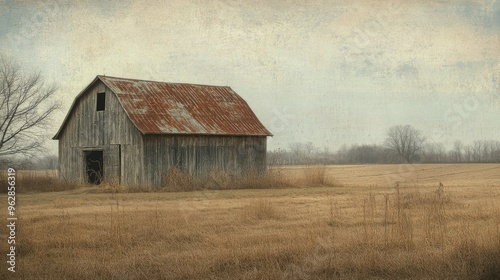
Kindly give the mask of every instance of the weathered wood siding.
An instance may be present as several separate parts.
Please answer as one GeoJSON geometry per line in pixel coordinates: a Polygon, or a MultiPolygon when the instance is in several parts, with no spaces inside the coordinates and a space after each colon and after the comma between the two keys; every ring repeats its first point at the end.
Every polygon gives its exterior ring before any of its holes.
{"type": "Polygon", "coordinates": [[[175,167],[196,177],[207,177],[212,170],[220,171],[233,175],[243,175],[249,172],[263,172],[266,168],[266,136],[199,136],[189,135],[185,136],[179,135],[146,135],[144,138],[144,183],[158,187],[164,183],[164,178],[169,169],[175,167]]]}
{"type": "Polygon", "coordinates": [[[165,175],[172,168],[177,168],[190,174],[195,177],[202,178],[209,176],[212,171],[219,171],[238,176],[253,172],[263,172],[266,168],[266,136],[227,136],[205,135],[178,135],[166,134],[142,135],[138,129],[130,120],[120,103],[117,97],[104,83],[99,80],[89,87],[77,98],[66,120],[63,128],[58,132],[59,148],[59,173],[62,178],[72,181],[85,181],[87,175],[85,171],[85,151],[103,151],[103,166],[104,180],[118,179],[121,184],[130,186],[141,185],[160,186],[164,184],[165,175]],[[97,94],[105,91],[105,110],[97,111],[97,94]]]}
{"type": "Polygon", "coordinates": [[[81,182],[85,180],[84,167],[84,150],[102,150],[104,165],[104,181],[113,178],[119,179],[121,184],[130,185],[140,185],[143,180],[143,143],[141,134],[128,118],[116,97],[101,81],[86,90],[78,100],[69,116],[65,126],[61,132],[59,140],[59,173],[61,177],[68,180],[81,182]],[[105,92],[105,111],[96,111],[97,92],[105,92]]]}

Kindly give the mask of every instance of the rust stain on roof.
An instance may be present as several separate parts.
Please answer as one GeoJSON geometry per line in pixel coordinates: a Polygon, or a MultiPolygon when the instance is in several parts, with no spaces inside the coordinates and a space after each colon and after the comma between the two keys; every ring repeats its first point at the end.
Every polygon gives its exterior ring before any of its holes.
{"type": "Polygon", "coordinates": [[[143,134],[196,134],[268,136],[272,135],[261,123],[245,101],[228,86],[217,86],[170,83],[128,79],[105,76],[96,76],[100,80],[115,93],[130,119],[143,134]]]}

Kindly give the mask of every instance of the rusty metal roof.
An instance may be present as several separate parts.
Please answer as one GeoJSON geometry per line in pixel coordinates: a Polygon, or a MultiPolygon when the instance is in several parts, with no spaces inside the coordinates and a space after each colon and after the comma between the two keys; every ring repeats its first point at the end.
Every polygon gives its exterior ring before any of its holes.
{"type": "MultiPolygon", "coordinates": [[[[195,134],[268,136],[272,135],[262,124],[244,100],[228,86],[217,86],[160,82],[130,79],[105,76],[98,76],[89,86],[97,80],[102,81],[117,97],[133,124],[144,134],[195,134]]],[[[59,131],[54,138],[57,139],[59,131]]]]}

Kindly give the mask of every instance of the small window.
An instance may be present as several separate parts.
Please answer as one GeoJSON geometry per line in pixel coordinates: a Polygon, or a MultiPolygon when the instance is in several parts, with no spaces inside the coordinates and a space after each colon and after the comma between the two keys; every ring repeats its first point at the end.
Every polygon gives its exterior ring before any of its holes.
{"type": "Polygon", "coordinates": [[[99,93],[97,93],[97,105],[96,110],[99,111],[104,111],[105,109],[105,93],[103,92],[99,93]]]}

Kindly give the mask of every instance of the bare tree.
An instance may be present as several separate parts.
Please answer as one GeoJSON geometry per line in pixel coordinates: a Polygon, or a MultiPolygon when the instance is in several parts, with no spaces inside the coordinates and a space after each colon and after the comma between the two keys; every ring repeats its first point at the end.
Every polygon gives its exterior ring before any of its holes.
{"type": "Polygon", "coordinates": [[[482,156],[483,142],[478,140],[475,140],[472,147],[472,153],[473,161],[477,163],[482,162],[482,156]]]}
{"type": "Polygon", "coordinates": [[[440,163],[446,162],[447,161],[446,154],[446,149],[443,143],[437,143],[437,150],[436,148],[437,154],[437,161],[440,163]]]}
{"type": "Polygon", "coordinates": [[[37,161],[35,163],[35,169],[48,170],[53,170],[57,169],[58,165],[58,156],[54,155],[48,155],[43,157],[42,157],[37,161]]]}
{"type": "Polygon", "coordinates": [[[59,108],[59,102],[53,100],[54,94],[57,89],[53,86],[46,86],[44,81],[40,73],[25,74],[18,65],[0,55],[0,157],[16,155],[31,155],[40,150],[47,135],[46,130],[50,120],[50,115],[59,108]]]}
{"type": "Polygon", "coordinates": [[[470,145],[468,145],[464,147],[464,161],[467,162],[473,162],[473,153],[472,146],[470,145]]]}
{"type": "Polygon", "coordinates": [[[482,156],[483,162],[491,162],[493,161],[493,157],[495,146],[494,141],[490,140],[484,140],[483,143],[482,156]]]}
{"type": "Polygon", "coordinates": [[[454,160],[459,163],[462,162],[462,155],[464,148],[464,146],[462,142],[458,140],[454,142],[454,160]]]}
{"type": "Polygon", "coordinates": [[[291,151],[295,157],[300,158],[304,152],[304,147],[303,143],[298,142],[294,142],[289,145],[289,147],[291,151]]]}
{"type": "Polygon", "coordinates": [[[312,142],[308,142],[303,145],[305,153],[308,155],[311,155],[316,148],[312,142]]]}
{"type": "Polygon", "coordinates": [[[500,163],[500,141],[495,141],[494,144],[494,148],[492,152],[492,157],[494,161],[495,162],[500,163]]]}
{"type": "Polygon", "coordinates": [[[422,135],[420,131],[416,129],[409,125],[397,125],[399,126],[394,126],[388,129],[387,134],[386,142],[386,146],[395,152],[400,158],[409,163],[416,161],[418,159],[419,153],[422,149],[425,139],[422,135]]]}

